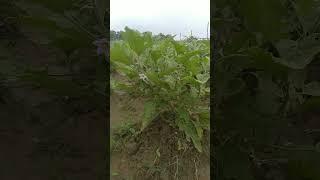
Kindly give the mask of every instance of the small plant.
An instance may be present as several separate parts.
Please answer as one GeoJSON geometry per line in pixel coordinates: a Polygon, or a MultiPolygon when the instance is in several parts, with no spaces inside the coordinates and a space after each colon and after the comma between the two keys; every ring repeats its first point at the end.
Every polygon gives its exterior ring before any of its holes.
{"type": "Polygon", "coordinates": [[[209,44],[194,40],[196,39],[183,42],[177,42],[170,35],[162,38],[155,38],[150,32],[143,33],[130,29],[126,27],[124,32],[120,33],[123,40],[116,41],[111,44],[110,55],[111,64],[117,72],[127,78],[127,82],[117,82],[113,81],[113,88],[124,90],[133,94],[144,97],[147,100],[144,107],[144,113],[141,130],[147,127],[151,121],[164,114],[170,113],[174,114],[172,122],[184,132],[188,140],[191,138],[194,145],[200,153],[202,150],[201,142],[204,130],[209,130],[209,95],[210,91],[208,82],[210,77],[209,52],[209,44]]]}
{"type": "Polygon", "coordinates": [[[129,122],[124,123],[112,129],[113,133],[111,133],[111,140],[110,145],[111,143],[111,149],[115,151],[117,151],[119,148],[120,147],[132,137],[136,135],[137,135],[137,131],[136,124],[133,122],[129,121],[129,122]]]}

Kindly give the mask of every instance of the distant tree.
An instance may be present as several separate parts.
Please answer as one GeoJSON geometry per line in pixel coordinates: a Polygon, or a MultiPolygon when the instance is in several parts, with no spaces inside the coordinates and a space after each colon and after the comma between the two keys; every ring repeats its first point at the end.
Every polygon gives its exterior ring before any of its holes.
{"type": "Polygon", "coordinates": [[[159,39],[163,39],[170,38],[170,39],[175,37],[175,35],[169,35],[171,34],[165,35],[162,33],[159,34],[155,36],[155,37],[159,39]]]}
{"type": "Polygon", "coordinates": [[[191,41],[199,39],[193,36],[190,36],[186,38],[186,41],[191,41]]]}
{"type": "Polygon", "coordinates": [[[120,40],[121,38],[121,30],[120,32],[118,31],[111,30],[110,33],[110,40],[112,41],[116,40],[120,40]]]}

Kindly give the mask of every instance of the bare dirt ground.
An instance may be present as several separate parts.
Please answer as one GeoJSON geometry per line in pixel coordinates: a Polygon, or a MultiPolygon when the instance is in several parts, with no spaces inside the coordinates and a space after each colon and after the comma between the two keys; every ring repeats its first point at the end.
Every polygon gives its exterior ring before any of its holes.
{"type": "MultiPolygon", "coordinates": [[[[210,169],[209,146],[207,146],[202,154],[198,154],[194,148],[193,150],[191,143],[180,145],[184,146],[178,151],[178,144],[179,139],[183,139],[183,134],[176,129],[170,126],[161,119],[157,119],[140,134],[135,136],[125,135],[118,140],[125,139],[124,143],[118,146],[117,150],[113,150],[111,153],[111,180],[175,180],[179,179],[184,180],[206,180],[210,179],[210,169]]],[[[119,95],[114,92],[111,96],[110,108],[111,120],[111,129],[118,129],[116,128],[128,122],[132,122],[132,128],[137,129],[139,128],[139,119],[143,112],[143,100],[132,100],[124,95],[119,95]]],[[[116,130],[113,130],[112,133],[117,133],[116,130]]],[[[209,139],[206,139],[208,143],[209,144],[209,139]]]]}

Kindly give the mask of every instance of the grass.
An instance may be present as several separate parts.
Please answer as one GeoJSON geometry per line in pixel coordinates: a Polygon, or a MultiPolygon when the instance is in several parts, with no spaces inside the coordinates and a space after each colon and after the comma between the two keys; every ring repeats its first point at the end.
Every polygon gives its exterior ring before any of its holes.
{"type": "Polygon", "coordinates": [[[137,124],[131,121],[124,121],[126,122],[122,123],[116,127],[113,127],[111,131],[112,132],[110,141],[111,143],[110,147],[112,151],[119,151],[128,140],[137,134],[138,130],[137,129],[137,124]]]}

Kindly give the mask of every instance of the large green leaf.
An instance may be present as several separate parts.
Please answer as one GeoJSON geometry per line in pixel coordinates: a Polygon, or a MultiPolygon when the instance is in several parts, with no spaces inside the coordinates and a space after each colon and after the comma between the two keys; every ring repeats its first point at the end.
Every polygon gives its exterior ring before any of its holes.
{"type": "Polygon", "coordinates": [[[146,33],[142,35],[141,33],[135,30],[126,27],[124,32],[121,33],[121,37],[129,44],[130,48],[134,50],[138,55],[141,55],[145,49],[151,45],[152,41],[151,35],[150,33],[146,33]]]}
{"type": "MultiPolygon", "coordinates": [[[[40,44],[49,44],[62,49],[66,51],[66,52],[70,52],[77,48],[89,47],[91,43],[91,39],[89,38],[88,34],[81,31],[71,22],[63,16],[59,14],[54,13],[44,8],[43,11],[46,13],[41,14],[42,11],[37,11],[37,8],[32,6],[25,6],[26,9],[31,16],[24,16],[20,17],[20,24],[23,33],[27,36],[32,40],[40,44]]],[[[43,9],[40,6],[39,9],[43,9]]]]}
{"type": "Polygon", "coordinates": [[[192,121],[188,112],[186,109],[182,108],[180,108],[177,110],[178,116],[176,121],[178,126],[181,130],[183,130],[186,135],[187,138],[191,138],[194,145],[199,152],[202,152],[201,138],[199,136],[197,129],[192,121]]]}
{"type": "Polygon", "coordinates": [[[288,67],[278,62],[275,62],[271,53],[266,51],[266,50],[259,48],[250,48],[245,51],[246,55],[247,54],[254,60],[253,65],[252,67],[256,68],[258,70],[262,70],[268,73],[270,74],[268,75],[274,75],[278,78],[282,78],[286,77],[287,74],[289,69],[288,67]]]}
{"type": "Polygon", "coordinates": [[[186,70],[191,72],[193,75],[197,75],[200,72],[201,68],[201,58],[198,56],[192,56],[187,62],[185,65],[186,65],[186,70]]]}
{"type": "Polygon", "coordinates": [[[314,58],[320,51],[320,41],[318,40],[317,39],[316,35],[309,35],[311,36],[306,37],[299,41],[295,41],[287,39],[283,39],[279,41],[276,45],[277,48],[280,54],[281,58],[274,58],[276,62],[278,62],[283,64],[291,68],[296,69],[302,69],[306,67],[314,58]]]}
{"type": "Polygon", "coordinates": [[[201,125],[203,129],[205,129],[209,130],[210,128],[210,109],[207,107],[203,108],[199,113],[198,111],[199,115],[199,120],[201,125]]]}
{"type": "Polygon", "coordinates": [[[116,62],[120,62],[124,64],[129,65],[133,63],[135,61],[133,61],[136,56],[135,55],[130,48],[126,43],[121,41],[117,41],[112,44],[110,50],[110,58],[111,62],[116,61],[116,62]]]}

